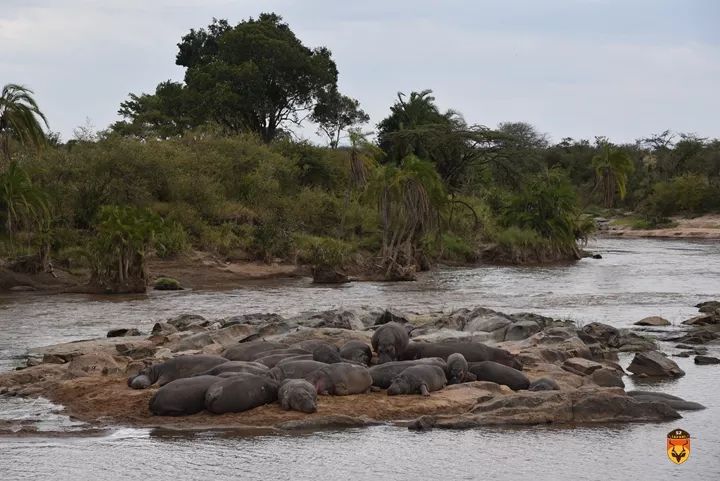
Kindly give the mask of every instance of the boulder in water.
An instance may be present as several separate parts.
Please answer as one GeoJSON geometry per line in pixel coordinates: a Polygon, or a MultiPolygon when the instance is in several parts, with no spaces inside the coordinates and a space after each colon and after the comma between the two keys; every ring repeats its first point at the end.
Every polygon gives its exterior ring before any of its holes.
{"type": "Polygon", "coordinates": [[[702,355],[697,355],[694,359],[694,363],[698,365],[707,365],[720,364],[720,359],[714,357],[702,355]]]}
{"type": "Polygon", "coordinates": [[[633,359],[627,370],[634,374],[645,377],[680,377],[685,375],[685,372],[673,361],[658,351],[649,351],[645,352],[637,353],[633,359]]]}
{"type": "Polygon", "coordinates": [[[650,316],[636,322],[633,324],[640,326],[668,326],[672,324],[666,319],[659,316],[650,316]]]}

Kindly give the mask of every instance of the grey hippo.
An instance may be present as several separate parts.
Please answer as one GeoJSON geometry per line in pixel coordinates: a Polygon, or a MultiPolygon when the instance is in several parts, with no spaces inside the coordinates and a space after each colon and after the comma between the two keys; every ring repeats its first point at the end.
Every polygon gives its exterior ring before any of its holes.
{"type": "Polygon", "coordinates": [[[388,396],[404,394],[420,394],[427,396],[432,392],[442,389],[447,383],[445,372],[443,369],[437,366],[425,364],[409,367],[400,373],[393,381],[387,390],[388,396]]]}
{"type": "Polygon", "coordinates": [[[241,412],[276,401],[278,397],[278,383],[266,376],[239,373],[231,377],[222,379],[211,385],[205,394],[205,407],[208,411],[217,414],[241,412]]]}
{"type": "Polygon", "coordinates": [[[226,358],[218,356],[206,355],[183,355],[168,360],[164,362],[152,365],[143,369],[135,376],[128,377],[128,386],[137,389],[144,389],[156,383],[161,386],[177,379],[186,378],[201,374],[209,370],[214,367],[227,362],[226,358]]]}
{"type": "Polygon", "coordinates": [[[223,352],[223,356],[229,360],[238,361],[251,361],[255,359],[257,355],[263,352],[286,348],[284,344],[273,342],[258,340],[238,344],[229,348],[223,352]]]}
{"type": "Polygon", "coordinates": [[[291,359],[280,362],[273,368],[269,371],[269,376],[278,381],[281,381],[287,379],[300,379],[304,378],[311,373],[327,366],[327,364],[312,360],[293,360],[291,359]]]}
{"type": "Polygon", "coordinates": [[[434,365],[439,367],[444,370],[448,367],[444,359],[436,358],[425,358],[423,359],[404,361],[394,361],[373,366],[369,368],[374,386],[384,389],[388,388],[396,377],[407,368],[418,365],[434,365]]]}
{"type": "Polygon", "coordinates": [[[156,415],[169,416],[178,416],[195,414],[201,411],[205,408],[205,398],[207,390],[222,379],[215,376],[197,376],[195,377],[185,378],[172,381],[160,388],[151,398],[149,404],[149,408],[152,413],[156,415]]]}
{"type": "Polygon", "coordinates": [[[531,382],[528,388],[529,391],[541,391],[560,390],[560,387],[556,381],[550,378],[540,378],[531,382]]]}
{"type": "Polygon", "coordinates": [[[367,368],[356,364],[343,362],[327,365],[309,374],[305,379],[315,386],[317,393],[342,396],[363,393],[369,390],[372,384],[372,378],[367,368]]]}
{"type": "Polygon", "coordinates": [[[520,371],[499,363],[492,361],[485,361],[481,362],[469,362],[469,372],[475,375],[478,381],[488,381],[507,386],[515,391],[520,390],[527,390],[530,385],[529,379],[520,371]]]}
{"type": "Polygon", "coordinates": [[[522,364],[509,352],[503,349],[495,348],[481,343],[469,342],[426,343],[414,342],[408,344],[400,357],[401,360],[409,360],[430,357],[438,357],[446,359],[453,353],[459,353],[463,355],[468,362],[492,361],[509,366],[518,370],[522,370],[522,364]]]}
{"type": "MultiPolygon", "coordinates": [[[[378,354],[378,364],[398,360],[410,341],[406,328],[401,324],[396,322],[390,322],[378,328],[373,334],[371,342],[373,350],[378,354]]],[[[422,356],[425,357],[436,357],[434,356],[422,356]]]]}
{"type": "Polygon", "coordinates": [[[302,379],[287,379],[281,383],[278,393],[278,400],[282,409],[287,410],[293,410],[308,413],[316,412],[317,408],[317,393],[315,388],[309,381],[302,379]]]}
{"type": "Polygon", "coordinates": [[[340,349],[340,355],[343,359],[368,366],[372,358],[372,349],[367,343],[357,340],[350,340],[343,345],[340,349]]]}
{"type": "Polygon", "coordinates": [[[448,384],[456,384],[476,380],[476,376],[468,371],[468,363],[464,356],[460,353],[454,353],[447,357],[447,365],[446,372],[448,384]]]}
{"type": "Polygon", "coordinates": [[[270,369],[263,364],[249,361],[229,361],[218,365],[201,374],[206,375],[212,375],[217,376],[226,373],[247,373],[259,375],[263,375],[268,373],[270,369]]]}

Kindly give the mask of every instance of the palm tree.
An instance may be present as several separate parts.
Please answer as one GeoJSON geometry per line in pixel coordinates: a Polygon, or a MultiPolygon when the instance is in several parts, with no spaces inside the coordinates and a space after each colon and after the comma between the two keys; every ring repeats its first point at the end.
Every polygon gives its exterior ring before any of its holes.
{"type": "Polygon", "coordinates": [[[31,223],[44,224],[49,217],[48,205],[44,193],[33,185],[27,173],[15,162],[11,162],[7,170],[0,175],[0,208],[5,211],[5,231],[12,236],[18,225],[31,223]]]}
{"type": "Polygon", "coordinates": [[[48,127],[47,120],[32,96],[34,92],[23,86],[15,84],[6,84],[0,94],[0,154],[8,163],[10,159],[10,139],[13,138],[24,145],[30,144],[38,148],[44,144],[46,139],[42,124],[48,127]]]}
{"type": "Polygon", "coordinates": [[[439,213],[447,199],[445,189],[441,179],[432,163],[411,155],[404,158],[400,166],[388,165],[376,169],[374,177],[370,183],[368,193],[377,199],[383,232],[383,242],[381,258],[387,279],[410,279],[416,263],[419,246],[424,237],[438,227],[439,213]]]}
{"type": "Polygon", "coordinates": [[[620,199],[624,199],[626,192],[626,187],[628,175],[634,171],[634,165],[631,158],[627,153],[615,148],[608,142],[601,143],[601,151],[593,157],[592,162],[596,175],[596,189],[600,189],[603,193],[603,198],[605,207],[610,208],[614,206],[616,191],[619,195],[620,199]]]}

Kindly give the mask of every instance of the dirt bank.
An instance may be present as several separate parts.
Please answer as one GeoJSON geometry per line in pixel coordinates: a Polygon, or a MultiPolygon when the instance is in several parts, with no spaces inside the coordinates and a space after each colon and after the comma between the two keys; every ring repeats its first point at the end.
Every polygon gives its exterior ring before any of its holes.
{"type": "Polygon", "coordinates": [[[676,226],[668,228],[650,229],[634,229],[630,226],[611,222],[608,229],[602,233],[613,237],[636,238],[700,239],[720,239],[720,214],[710,214],[690,219],[677,217],[671,219],[676,223],[676,226]]]}

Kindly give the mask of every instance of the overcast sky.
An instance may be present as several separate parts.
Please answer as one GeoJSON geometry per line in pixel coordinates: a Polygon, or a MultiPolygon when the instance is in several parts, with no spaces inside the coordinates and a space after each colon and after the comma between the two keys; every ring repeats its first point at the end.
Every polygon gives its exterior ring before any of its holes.
{"type": "Polygon", "coordinates": [[[340,71],[340,90],[360,101],[374,125],[385,116],[398,91],[432,89],[441,108],[453,108],[463,113],[468,122],[492,126],[504,121],[528,121],[557,141],[564,137],[587,138],[603,134],[620,143],[667,129],[720,138],[720,0],[501,0],[493,1],[365,0],[354,2],[327,0],[246,1],[242,0],[0,0],[0,83],[20,83],[32,88],[53,129],[69,140],[74,128],[89,120],[100,130],[117,119],[117,108],[130,92],[152,92],[159,81],[183,79],[183,70],[173,64],[179,39],[191,29],[206,26],[214,16],[234,23],[267,10],[281,14],[305,45],[329,47],[340,71]]]}

